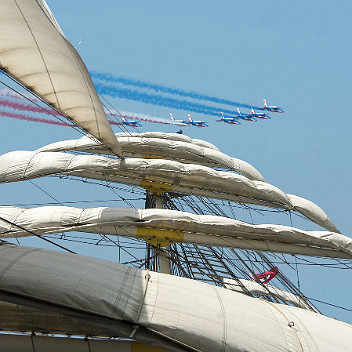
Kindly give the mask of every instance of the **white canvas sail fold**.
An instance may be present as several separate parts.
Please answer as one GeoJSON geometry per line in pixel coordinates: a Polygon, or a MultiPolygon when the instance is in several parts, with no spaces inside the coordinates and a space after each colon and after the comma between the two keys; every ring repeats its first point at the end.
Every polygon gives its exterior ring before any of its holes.
{"type": "Polygon", "coordinates": [[[99,327],[111,336],[129,336],[137,325],[134,337],[137,341],[144,342],[148,338],[151,345],[162,347],[169,351],[180,351],[177,347],[177,343],[205,352],[238,351],[248,352],[259,351],[263,352],[282,351],[326,352],[330,351],[343,352],[349,351],[352,344],[351,325],[299,308],[269,302],[208,284],[185,278],[153,272],[93,258],[42,249],[5,244],[0,245],[0,271],[2,275],[0,283],[0,295],[3,300],[20,305],[52,311],[70,317],[77,317],[81,320],[84,315],[86,324],[99,327]]]}
{"type": "Polygon", "coordinates": [[[210,215],[199,215],[173,210],[157,209],[111,208],[106,207],[85,209],[61,206],[49,206],[31,209],[12,207],[0,207],[0,238],[32,236],[34,234],[39,235],[59,232],[79,231],[128,237],[141,238],[152,243],[157,247],[179,242],[258,250],[271,250],[275,252],[308,255],[312,256],[346,258],[352,259],[352,240],[340,234],[324,231],[306,231],[286,226],[271,224],[252,225],[241,221],[223,217],[210,215]]]}
{"type": "Polygon", "coordinates": [[[220,199],[229,198],[239,202],[276,206],[292,209],[292,205],[284,193],[276,187],[265,182],[251,180],[243,176],[232,172],[218,171],[201,165],[185,164],[173,161],[158,159],[147,159],[129,158],[122,161],[95,155],[74,155],[57,152],[49,152],[15,151],[0,156],[0,182],[13,182],[57,174],[66,174],[140,186],[145,188],[152,187],[158,187],[161,193],[168,191],[180,192],[184,194],[207,195],[220,199]]]}
{"type": "Polygon", "coordinates": [[[295,209],[297,209],[300,213],[304,215],[309,214],[308,218],[313,222],[317,222],[317,219],[321,223],[323,227],[331,230],[331,231],[339,233],[340,232],[332,222],[321,208],[311,201],[296,195],[286,194],[290,200],[295,209]]]}
{"type": "MultiPolygon", "coordinates": [[[[153,158],[160,158],[194,164],[228,169],[243,175],[250,179],[265,182],[263,177],[253,166],[246,162],[236,158],[231,157],[219,151],[197,145],[198,144],[181,141],[162,138],[150,138],[142,135],[138,136],[134,136],[115,134],[123,152],[126,157],[153,158]]],[[[53,143],[38,149],[37,152],[58,151],[77,151],[98,154],[110,154],[110,151],[86,137],[75,140],[70,140],[53,143]]]]}
{"type": "Polygon", "coordinates": [[[212,149],[218,151],[220,149],[213,144],[207,141],[198,139],[194,139],[187,136],[183,134],[173,133],[158,132],[152,131],[148,131],[150,132],[141,132],[143,133],[138,132],[118,133],[115,135],[119,138],[120,137],[133,137],[152,138],[163,139],[167,140],[180,141],[197,145],[201,147],[212,149]]]}
{"type": "Polygon", "coordinates": [[[7,73],[32,91],[102,143],[116,155],[122,156],[120,148],[117,142],[102,106],[87,69],[81,58],[75,49],[63,35],[53,15],[44,0],[0,0],[0,65],[7,73]]]}

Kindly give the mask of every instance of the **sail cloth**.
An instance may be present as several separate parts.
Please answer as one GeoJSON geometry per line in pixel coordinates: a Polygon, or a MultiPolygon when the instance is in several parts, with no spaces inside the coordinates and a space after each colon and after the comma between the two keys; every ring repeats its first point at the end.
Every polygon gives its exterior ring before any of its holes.
{"type": "MultiPolygon", "coordinates": [[[[295,209],[289,198],[278,188],[265,182],[251,180],[243,176],[232,172],[218,171],[201,165],[185,164],[174,161],[155,159],[146,159],[130,158],[122,160],[118,160],[96,155],[72,155],[67,153],[51,152],[17,151],[0,155],[0,183],[21,181],[51,175],[69,175],[139,186],[147,189],[153,193],[173,192],[190,195],[204,196],[224,200],[229,200],[237,202],[294,210],[303,213],[301,208],[295,209]]],[[[337,232],[336,228],[324,212],[317,205],[311,206],[312,202],[309,207],[304,210],[304,215],[309,219],[330,231],[337,232]]]]}
{"type": "MultiPolygon", "coordinates": [[[[205,147],[200,146],[195,143],[191,143],[182,141],[160,138],[152,138],[146,137],[141,134],[138,136],[132,136],[120,133],[116,134],[117,140],[123,152],[126,157],[145,158],[160,158],[187,163],[191,163],[199,165],[215,167],[231,170],[243,175],[250,179],[265,182],[263,176],[251,165],[246,162],[236,158],[231,157],[219,151],[205,147]]],[[[85,136],[77,140],[70,140],[53,143],[38,149],[37,152],[58,151],[77,151],[98,154],[110,154],[108,150],[85,136]]]]}
{"type": "Polygon", "coordinates": [[[318,207],[317,206],[316,204],[304,198],[291,194],[286,194],[287,196],[290,200],[294,208],[298,211],[303,215],[309,218],[311,221],[316,222],[317,220],[322,221],[329,226],[330,230],[335,232],[340,233],[340,232],[331,221],[322,209],[318,207]],[[309,216],[305,215],[309,213],[309,216]]]}
{"type": "Polygon", "coordinates": [[[144,132],[142,133],[138,132],[119,133],[115,135],[118,137],[125,137],[123,136],[137,137],[154,138],[170,140],[178,141],[182,141],[188,143],[192,143],[199,146],[211,149],[218,151],[220,151],[218,147],[217,147],[213,144],[207,141],[198,139],[193,139],[185,135],[176,133],[172,133],[158,132],[153,131],[149,132],[144,132]]]}
{"type": "Polygon", "coordinates": [[[349,352],[352,342],[351,325],[300,308],[268,302],[264,300],[250,297],[227,289],[185,278],[153,272],[93,258],[42,249],[12,245],[4,243],[0,248],[0,270],[2,274],[0,284],[0,300],[32,308],[46,310],[83,321],[86,325],[97,326],[109,336],[128,337],[134,332],[134,339],[171,351],[180,351],[179,346],[184,346],[184,350],[196,349],[203,352],[241,351],[246,352],[298,351],[313,352],[349,352]]]}
{"type": "Polygon", "coordinates": [[[122,156],[121,150],[117,142],[102,106],[87,69],[81,58],[75,49],[64,36],[55,19],[44,0],[0,0],[0,67],[4,69],[14,78],[32,91],[102,143],[117,156],[122,156]]]}
{"type": "MultiPolygon", "coordinates": [[[[176,133],[150,132],[137,133],[133,132],[129,132],[125,133],[116,133],[115,135],[117,139],[133,137],[137,137],[145,139],[150,139],[181,142],[198,146],[203,148],[207,148],[216,151],[220,151],[216,146],[206,141],[197,139],[193,139],[185,135],[181,135],[176,133]]],[[[82,148],[87,149],[101,153],[103,151],[107,151],[94,143],[91,143],[84,135],[82,138],[75,140],[67,140],[54,143],[47,145],[37,150],[40,151],[54,151],[73,150],[69,148],[80,150],[82,148]]]]}
{"type": "Polygon", "coordinates": [[[74,231],[122,236],[126,237],[141,238],[149,242],[155,246],[160,247],[179,242],[256,250],[324,257],[331,257],[352,259],[352,240],[340,234],[324,231],[306,231],[291,227],[280,225],[268,224],[252,225],[241,221],[219,216],[207,215],[198,215],[174,210],[160,209],[143,209],[108,207],[85,209],[61,206],[48,206],[30,209],[13,207],[0,207],[0,234],[0,238],[19,237],[56,233],[74,231]]]}

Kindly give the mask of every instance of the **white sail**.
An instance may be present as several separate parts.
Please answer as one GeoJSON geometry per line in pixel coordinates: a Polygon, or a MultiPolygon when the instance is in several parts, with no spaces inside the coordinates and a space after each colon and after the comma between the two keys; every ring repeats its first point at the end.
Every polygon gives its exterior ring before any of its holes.
{"type": "Polygon", "coordinates": [[[134,132],[122,133],[118,133],[115,135],[119,138],[120,137],[136,137],[153,138],[170,140],[183,142],[190,143],[197,145],[201,147],[212,149],[218,151],[220,150],[213,144],[209,142],[203,140],[197,139],[193,139],[185,135],[176,133],[170,133],[150,131],[151,132],[146,132],[138,133],[134,132]]]}
{"type": "Polygon", "coordinates": [[[297,209],[300,213],[304,215],[309,214],[308,218],[312,221],[317,223],[326,228],[338,233],[340,232],[328,217],[323,210],[314,203],[304,198],[294,195],[290,194],[286,194],[290,200],[295,209],[297,209]]]}
{"type": "Polygon", "coordinates": [[[63,35],[54,17],[44,0],[18,0],[14,1],[0,0],[0,66],[14,78],[35,93],[102,143],[116,155],[122,156],[120,148],[117,142],[97,94],[87,69],[78,53],[63,35]]]}
{"type": "Polygon", "coordinates": [[[194,280],[143,270],[89,257],[3,243],[0,247],[0,272],[3,273],[0,283],[0,298],[7,302],[52,312],[76,319],[88,325],[99,327],[108,336],[134,337],[135,340],[164,348],[169,351],[181,351],[180,346],[196,349],[205,352],[236,351],[252,352],[293,351],[348,352],[352,344],[351,325],[299,308],[269,302],[194,280]]]}
{"type": "MultiPolygon", "coordinates": [[[[234,171],[245,176],[249,179],[266,182],[263,176],[251,165],[246,162],[236,158],[231,157],[219,151],[201,146],[193,143],[163,138],[152,138],[144,136],[133,136],[116,134],[117,140],[123,152],[126,157],[153,158],[162,158],[170,160],[207,166],[222,168],[234,171]]],[[[38,149],[37,152],[58,151],[77,151],[98,154],[110,154],[108,150],[86,137],[75,140],[70,140],[53,143],[38,149]]]]}
{"type": "Polygon", "coordinates": [[[122,161],[94,155],[73,155],[65,153],[54,152],[15,151],[0,156],[0,182],[14,182],[51,175],[63,174],[121,183],[143,187],[154,193],[174,192],[178,193],[212,197],[216,199],[231,200],[237,202],[295,210],[326,229],[334,232],[336,228],[331,221],[327,221],[327,216],[318,206],[305,208],[303,203],[297,210],[284,192],[269,183],[251,180],[245,177],[231,172],[219,171],[204,166],[189,164],[183,164],[178,162],[166,160],[129,158],[122,161]]]}
{"type": "Polygon", "coordinates": [[[271,224],[252,225],[241,221],[223,217],[210,215],[198,215],[174,210],[160,209],[106,208],[107,207],[84,209],[61,206],[50,206],[30,209],[13,207],[0,207],[0,217],[9,222],[0,221],[0,238],[32,236],[34,232],[37,235],[61,232],[78,231],[137,238],[141,238],[151,243],[156,247],[161,247],[174,243],[184,242],[193,244],[270,251],[274,252],[326,257],[347,258],[352,259],[352,240],[340,234],[324,231],[306,231],[291,227],[271,224]]]}

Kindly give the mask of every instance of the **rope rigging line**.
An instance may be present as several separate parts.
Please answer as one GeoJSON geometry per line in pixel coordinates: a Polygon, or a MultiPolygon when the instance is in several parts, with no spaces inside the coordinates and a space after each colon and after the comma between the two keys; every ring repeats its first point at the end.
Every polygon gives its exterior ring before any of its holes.
{"type": "MultiPolygon", "coordinates": [[[[112,117],[113,117],[115,121],[121,123],[121,125],[117,125],[120,130],[124,133],[129,133],[127,134],[131,135],[129,131],[128,130],[125,125],[122,125],[122,122],[118,120],[117,116],[113,113],[107,105],[102,102],[103,107],[108,110],[108,111],[112,117]]],[[[116,111],[117,111],[121,118],[122,115],[117,109],[113,107],[111,103],[103,96],[99,94],[100,97],[116,111]]]]}
{"type": "Polygon", "coordinates": [[[110,185],[107,181],[95,181],[81,177],[77,176],[61,175],[52,175],[49,177],[55,177],[66,180],[77,181],[89,184],[94,184],[102,186],[107,188],[121,190],[119,191],[124,191],[132,194],[143,195],[145,194],[144,188],[136,186],[132,186],[124,188],[120,186],[114,186],[110,185]]]}
{"type": "Polygon", "coordinates": [[[341,309],[347,311],[352,312],[352,309],[350,308],[343,307],[338,305],[332,304],[331,303],[322,301],[317,299],[312,298],[308,297],[310,298],[306,297],[310,300],[318,302],[322,304],[328,305],[333,307],[341,309]]]}
{"type": "Polygon", "coordinates": [[[55,201],[56,201],[56,205],[57,203],[63,206],[64,204],[51,195],[46,191],[42,188],[36,184],[31,180],[27,180],[32,184],[38,189],[44,193],[48,196],[55,201]]]}
{"type": "Polygon", "coordinates": [[[54,202],[34,203],[21,203],[7,204],[3,204],[3,206],[19,206],[17,207],[26,206],[43,206],[56,205],[59,203],[63,205],[71,204],[90,203],[99,203],[118,202],[122,202],[127,200],[130,201],[136,201],[143,200],[143,198],[125,198],[123,199],[117,199],[97,200],[88,200],[68,201],[64,201],[60,202],[58,201],[54,202]]]}
{"type": "Polygon", "coordinates": [[[297,262],[297,258],[294,254],[295,259],[297,278],[297,284],[299,291],[300,289],[300,280],[298,267],[297,262]]]}
{"type": "MultiPolygon", "coordinates": [[[[0,68],[0,71],[15,83],[32,95],[37,99],[61,116],[61,118],[58,116],[54,114],[49,110],[46,109],[12,87],[6,84],[5,82],[1,81],[0,82],[2,84],[31,103],[44,111],[48,114],[59,120],[59,121],[64,123],[66,121],[62,119],[62,118],[63,118],[69,121],[74,123],[72,120],[67,117],[61,112],[54,107],[52,106],[40,97],[35,93],[10,76],[5,70],[0,68]]],[[[75,124],[75,125],[71,127],[81,134],[85,135],[84,130],[80,127],[75,124]]],[[[96,142],[96,140],[93,136],[92,139],[93,137],[96,142]]]]}
{"type": "Polygon", "coordinates": [[[19,228],[24,231],[25,231],[30,234],[44,240],[45,241],[50,243],[64,250],[73,254],[77,254],[77,253],[71,250],[56,243],[46,238],[41,235],[38,235],[32,231],[27,229],[22,226],[12,222],[0,216],[0,220],[19,228]]]}

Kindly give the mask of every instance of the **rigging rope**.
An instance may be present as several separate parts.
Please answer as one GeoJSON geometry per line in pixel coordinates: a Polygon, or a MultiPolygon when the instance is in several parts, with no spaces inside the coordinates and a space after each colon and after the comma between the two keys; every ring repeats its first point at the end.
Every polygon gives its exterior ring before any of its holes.
{"type": "MultiPolygon", "coordinates": [[[[2,84],[31,103],[44,111],[48,114],[52,116],[62,122],[64,122],[63,118],[69,121],[74,123],[72,120],[67,117],[61,112],[54,107],[52,106],[32,91],[11,77],[5,70],[0,68],[0,71],[15,83],[32,95],[37,99],[61,116],[62,118],[54,114],[49,110],[46,109],[20,92],[12,87],[6,84],[5,82],[1,81],[0,82],[2,84]]],[[[71,127],[81,134],[85,135],[85,134],[84,130],[75,124],[75,125],[71,127]]],[[[96,141],[95,137],[94,140],[96,141]]]]}
{"type": "Polygon", "coordinates": [[[22,226],[12,222],[0,216],[0,220],[19,228],[24,231],[25,231],[30,234],[50,243],[64,250],[74,254],[78,254],[77,253],[71,250],[56,243],[40,235],[38,235],[32,231],[27,229],[22,226]]]}

